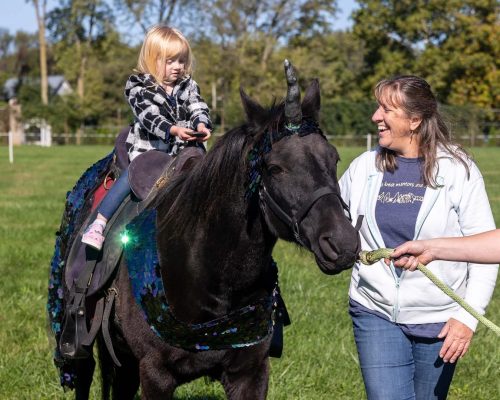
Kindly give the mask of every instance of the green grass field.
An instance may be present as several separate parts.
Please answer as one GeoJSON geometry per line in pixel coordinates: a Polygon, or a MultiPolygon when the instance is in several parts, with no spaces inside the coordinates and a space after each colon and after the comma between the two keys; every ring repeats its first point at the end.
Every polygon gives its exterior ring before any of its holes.
{"type": "MultiPolygon", "coordinates": [[[[48,340],[45,308],[49,265],[53,250],[55,234],[60,222],[66,193],[89,165],[106,154],[111,148],[102,146],[62,147],[45,148],[24,146],[15,148],[15,164],[9,165],[7,147],[0,148],[0,358],[0,399],[71,399],[73,392],[64,393],[59,385],[57,372],[52,361],[52,344],[48,340]]],[[[285,345],[283,358],[272,360],[269,393],[268,399],[339,399],[365,399],[347,308],[348,271],[333,277],[323,275],[316,266],[312,257],[294,246],[280,242],[275,249],[275,258],[279,264],[281,286],[293,323],[285,331],[285,345]]],[[[480,325],[469,352],[459,363],[448,399],[487,400],[500,398],[499,338],[480,325]]],[[[472,151],[484,175],[496,221],[500,224],[500,149],[485,148],[472,151]]],[[[176,393],[176,399],[224,399],[223,391],[219,383],[207,383],[201,379],[179,389],[176,393]]],[[[497,289],[486,316],[500,324],[500,295],[497,289]]],[[[363,148],[339,148],[342,158],[340,173],[355,156],[362,152],[363,148]]],[[[99,383],[97,379],[92,389],[92,398],[99,398],[99,383]]]]}

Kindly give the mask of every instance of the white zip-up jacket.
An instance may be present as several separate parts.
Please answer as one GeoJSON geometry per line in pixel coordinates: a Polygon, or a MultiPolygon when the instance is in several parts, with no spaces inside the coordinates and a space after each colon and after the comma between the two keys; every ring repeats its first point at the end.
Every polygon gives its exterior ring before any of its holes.
{"type": "MultiPolygon", "coordinates": [[[[353,267],[349,295],[355,301],[372,310],[378,311],[394,322],[405,324],[415,324],[445,322],[451,317],[475,330],[478,321],[443,292],[419,271],[403,271],[399,278],[393,265],[387,266],[382,260],[373,265],[369,266],[358,263],[353,267]]],[[[427,187],[425,194],[416,222],[413,240],[443,237],[466,236],[494,229],[495,225],[485,188],[482,176],[476,165],[470,160],[470,179],[463,165],[442,150],[438,154],[438,164],[437,183],[441,186],[435,189],[427,187]]],[[[365,215],[360,231],[362,250],[372,250],[386,247],[375,220],[375,207],[383,177],[383,172],[377,170],[375,163],[376,150],[366,152],[355,159],[341,178],[340,185],[342,196],[350,208],[353,220],[357,220],[358,215],[365,215]]],[[[428,264],[428,268],[438,277],[479,312],[483,315],[492,295],[498,271],[498,265],[442,261],[437,260],[428,264]]]]}

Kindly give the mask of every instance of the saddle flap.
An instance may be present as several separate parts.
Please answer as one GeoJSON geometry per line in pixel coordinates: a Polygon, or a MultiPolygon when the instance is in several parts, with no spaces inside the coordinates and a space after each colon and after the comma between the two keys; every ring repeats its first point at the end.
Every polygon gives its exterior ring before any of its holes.
{"type": "MultiPolygon", "coordinates": [[[[102,249],[97,258],[89,287],[86,295],[90,296],[106,286],[110,279],[113,275],[121,257],[123,249],[122,240],[125,227],[128,222],[140,213],[143,207],[140,202],[132,201],[129,195],[121,205],[107,225],[104,233],[106,237],[102,249]]],[[[86,226],[96,217],[98,211],[94,211],[88,217],[80,229],[74,241],[67,260],[65,272],[65,278],[66,286],[70,288],[83,272],[86,267],[86,245],[81,242],[81,239],[86,226]]]]}
{"type": "Polygon", "coordinates": [[[167,181],[172,178],[192,168],[195,163],[204,155],[205,151],[201,148],[197,146],[187,146],[179,154],[174,157],[163,152],[152,150],[141,154],[132,161],[129,167],[129,183],[132,191],[138,199],[143,200],[147,198],[154,190],[157,183],[161,177],[165,178],[167,181]]]}
{"type": "Polygon", "coordinates": [[[142,200],[146,198],[164,171],[171,163],[174,159],[172,156],[164,152],[153,150],[145,152],[134,158],[129,167],[129,183],[132,191],[136,197],[142,200]]]}

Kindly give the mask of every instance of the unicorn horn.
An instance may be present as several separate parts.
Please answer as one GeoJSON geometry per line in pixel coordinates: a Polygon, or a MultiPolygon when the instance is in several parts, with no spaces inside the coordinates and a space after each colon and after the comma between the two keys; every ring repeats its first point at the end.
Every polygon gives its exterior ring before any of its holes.
{"type": "Polygon", "coordinates": [[[285,101],[285,123],[288,128],[294,130],[298,130],[302,121],[302,116],[300,100],[300,92],[294,67],[286,58],[284,64],[285,74],[287,82],[287,95],[285,101]]]}

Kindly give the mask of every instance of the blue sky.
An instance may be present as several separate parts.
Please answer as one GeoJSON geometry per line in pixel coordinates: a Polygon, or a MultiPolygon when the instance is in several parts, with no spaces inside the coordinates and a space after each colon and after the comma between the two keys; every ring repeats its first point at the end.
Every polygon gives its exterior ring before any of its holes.
{"type": "MultiPolygon", "coordinates": [[[[12,34],[19,30],[23,30],[32,33],[37,32],[37,27],[34,7],[31,1],[27,2],[26,0],[0,0],[2,4],[0,15],[0,28],[8,29],[11,34],[12,34]]],[[[340,9],[335,24],[335,29],[345,29],[350,27],[353,23],[349,20],[349,16],[354,8],[356,8],[356,4],[354,0],[338,0],[337,2],[340,9]]],[[[48,0],[47,10],[49,11],[58,4],[58,0],[48,0]]]]}

